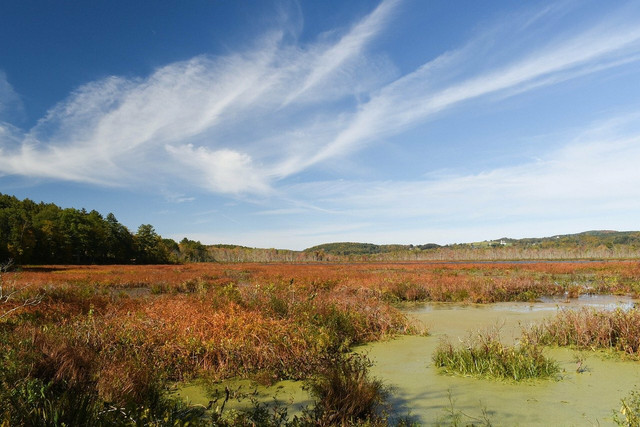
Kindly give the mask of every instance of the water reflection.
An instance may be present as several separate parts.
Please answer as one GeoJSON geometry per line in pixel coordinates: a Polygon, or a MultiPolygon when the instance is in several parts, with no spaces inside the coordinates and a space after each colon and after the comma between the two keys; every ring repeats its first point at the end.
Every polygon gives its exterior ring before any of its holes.
{"type": "Polygon", "coordinates": [[[575,309],[583,307],[591,307],[600,310],[612,311],[616,309],[628,310],[634,308],[639,302],[639,300],[627,296],[584,294],[576,298],[569,299],[563,296],[558,296],[542,297],[538,302],[507,302],[488,304],[448,303],[433,303],[417,304],[405,310],[408,314],[417,314],[435,311],[453,311],[466,310],[473,308],[478,310],[516,312],[531,312],[544,311],[551,312],[556,311],[560,308],[564,308],[575,309]]]}

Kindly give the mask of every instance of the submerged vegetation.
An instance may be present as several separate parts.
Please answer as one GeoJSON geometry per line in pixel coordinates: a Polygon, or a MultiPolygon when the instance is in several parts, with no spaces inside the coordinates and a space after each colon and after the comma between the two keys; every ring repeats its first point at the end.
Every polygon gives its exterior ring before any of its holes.
{"type": "Polygon", "coordinates": [[[560,369],[557,363],[544,356],[542,347],[536,343],[525,341],[513,346],[506,345],[502,343],[496,331],[487,331],[476,335],[458,348],[454,347],[449,341],[443,341],[433,355],[434,364],[444,372],[452,374],[497,379],[507,379],[517,381],[529,379],[556,378],[559,373],[560,369]]]}

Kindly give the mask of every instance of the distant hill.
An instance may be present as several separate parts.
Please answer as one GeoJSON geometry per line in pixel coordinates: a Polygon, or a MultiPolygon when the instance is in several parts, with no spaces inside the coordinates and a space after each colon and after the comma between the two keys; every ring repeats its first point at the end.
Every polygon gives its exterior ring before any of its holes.
{"type": "Polygon", "coordinates": [[[607,246],[618,245],[636,245],[640,247],[640,231],[622,231],[624,232],[609,230],[592,230],[579,233],[562,235],[556,235],[548,237],[515,239],[507,238],[498,239],[493,241],[474,243],[473,244],[485,243],[517,246],[522,247],[528,247],[538,245],[546,247],[564,247],[577,246],[586,247],[588,246],[595,247],[603,245],[607,246]]]}
{"type": "Polygon", "coordinates": [[[422,245],[408,245],[394,244],[380,245],[368,243],[344,242],[337,242],[318,245],[304,250],[304,252],[315,252],[324,251],[324,253],[335,255],[366,255],[390,253],[394,252],[420,249],[421,250],[432,249],[442,247],[434,243],[422,245]]]}
{"type": "Polygon", "coordinates": [[[406,245],[394,244],[380,245],[369,243],[345,242],[327,243],[307,248],[302,252],[313,253],[322,252],[329,255],[340,256],[379,255],[406,252],[442,252],[461,251],[467,249],[505,249],[509,248],[512,252],[517,250],[546,249],[553,249],[570,251],[594,249],[612,249],[617,246],[623,246],[633,250],[640,250],[640,231],[593,230],[574,234],[556,235],[547,237],[514,239],[506,237],[488,241],[454,244],[442,246],[434,243],[430,243],[418,245],[406,245]]]}

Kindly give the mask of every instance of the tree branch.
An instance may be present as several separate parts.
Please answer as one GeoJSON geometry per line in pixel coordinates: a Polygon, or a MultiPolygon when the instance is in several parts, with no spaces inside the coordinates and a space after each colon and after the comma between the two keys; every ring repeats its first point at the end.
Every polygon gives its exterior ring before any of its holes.
{"type": "MultiPolygon", "coordinates": [[[[9,259],[6,263],[0,264],[0,305],[8,304],[12,298],[14,298],[18,292],[17,288],[10,291],[5,291],[3,284],[3,274],[10,269],[13,264],[13,260],[9,259]]],[[[45,295],[40,293],[35,296],[36,297],[27,298],[20,304],[12,308],[0,313],[0,319],[8,316],[12,313],[22,308],[33,306],[40,304],[45,295]]]]}

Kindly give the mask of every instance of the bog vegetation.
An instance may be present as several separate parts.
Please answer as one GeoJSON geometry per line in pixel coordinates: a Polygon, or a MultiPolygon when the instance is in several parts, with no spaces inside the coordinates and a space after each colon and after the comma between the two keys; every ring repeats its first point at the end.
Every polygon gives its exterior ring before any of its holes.
{"type": "MultiPolygon", "coordinates": [[[[306,413],[306,420],[363,419],[375,424],[384,410],[384,391],[375,379],[369,378],[364,364],[344,357],[352,346],[394,335],[420,332],[394,305],[414,301],[496,302],[534,300],[543,295],[579,296],[582,293],[639,294],[640,267],[637,262],[510,264],[424,264],[424,263],[337,264],[221,264],[221,263],[192,263],[183,265],[19,266],[0,274],[0,411],[10,425],[37,424],[35,419],[55,419],[57,423],[80,424],[80,416],[94,424],[126,423],[131,418],[147,424],[164,420],[202,419],[203,413],[167,396],[169,386],[198,377],[212,382],[239,376],[255,379],[265,384],[290,377],[290,379],[315,379],[316,405],[306,413]],[[328,370],[326,362],[337,354],[346,363],[337,371],[328,370]],[[340,394],[348,380],[354,385],[349,395],[353,400],[340,394]],[[340,410],[326,402],[351,402],[340,410]]],[[[548,344],[573,343],[574,337],[584,340],[593,332],[590,341],[576,342],[575,345],[594,347],[600,341],[629,353],[637,354],[637,312],[612,312],[609,317],[594,312],[560,313],[573,330],[549,323],[534,338],[548,344]],[[568,338],[561,343],[554,336],[568,338]]],[[[498,341],[485,340],[484,347],[488,356],[499,356],[485,363],[493,369],[501,363],[508,372],[516,361],[532,356],[537,365],[552,367],[540,355],[539,348],[502,346],[498,341]]],[[[252,414],[236,414],[233,423],[274,415],[272,409],[258,408],[252,414]]],[[[448,355],[477,362],[483,352],[480,346],[475,353],[456,354],[454,348],[448,355]]],[[[524,363],[512,377],[523,378],[526,372],[538,369],[524,363]]],[[[302,422],[300,418],[286,418],[289,423],[302,422]]]]}
{"type": "MultiPolygon", "coordinates": [[[[168,385],[198,377],[214,381],[236,376],[251,377],[267,383],[282,379],[305,379],[321,374],[334,381],[324,362],[331,355],[342,355],[352,345],[415,330],[401,313],[389,305],[372,289],[350,287],[328,280],[275,276],[266,281],[242,269],[207,269],[202,265],[195,273],[187,266],[130,267],[118,273],[116,267],[94,267],[39,268],[2,274],[2,293],[8,297],[0,301],[0,310],[7,315],[0,321],[0,411],[10,425],[37,425],[36,420],[55,420],[68,425],[123,422],[128,419],[159,420],[169,417],[186,417],[191,413],[180,403],[167,398],[166,392],[168,385]],[[34,298],[38,298],[38,304],[24,304],[34,298]]],[[[349,417],[362,418],[368,409],[354,409],[346,415],[338,415],[323,402],[341,398],[330,391],[320,401],[317,418],[349,417]]],[[[360,374],[359,382],[367,383],[366,373],[356,374],[361,365],[347,362],[337,377],[360,374]]],[[[319,379],[315,386],[319,394],[325,384],[319,379]]]]}
{"type": "Polygon", "coordinates": [[[478,333],[456,348],[449,340],[442,341],[433,356],[434,364],[445,373],[486,378],[520,381],[530,379],[538,379],[557,378],[560,371],[559,365],[554,361],[546,357],[543,353],[543,348],[536,342],[524,340],[517,344],[509,346],[502,343],[497,331],[486,331],[478,333]]]}
{"type": "Polygon", "coordinates": [[[554,317],[537,326],[530,328],[527,332],[527,337],[548,345],[571,346],[581,349],[596,350],[611,350],[621,352],[634,359],[640,358],[640,309],[636,308],[630,310],[598,311],[594,309],[584,308],[580,310],[562,310],[554,317]]]}

